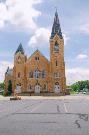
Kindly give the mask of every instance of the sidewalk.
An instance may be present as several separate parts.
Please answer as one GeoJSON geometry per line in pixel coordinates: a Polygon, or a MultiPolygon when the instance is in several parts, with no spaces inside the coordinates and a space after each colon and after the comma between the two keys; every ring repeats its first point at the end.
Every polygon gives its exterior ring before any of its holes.
{"type": "MultiPolygon", "coordinates": [[[[75,99],[75,100],[79,98],[88,99],[89,101],[89,96],[85,96],[84,94],[84,96],[80,95],[77,96],[73,95],[69,95],[65,96],[18,96],[22,98],[20,99],[27,100],[25,99],[29,100],[33,99],[34,100],[45,99],[43,100],[51,99],[55,99],[53,100],[58,99],[64,99],[62,100],[71,99],[69,100],[75,99]]],[[[4,97],[0,95],[0,100],[10,100],[10,97],[4,97]]]]}
{"type": "Polygon", "coordinates": [[[75,95],[71,95],[59,96],[20,96],[22,100],[23,99],[35,99],[33,100],[37,99],[35,100],[40,99],[47,99],[45,100],[50,99],[55,99],[53,100],[58,99],[64,99],[62,100],[70,99],[70,100],[74,99],[75,100],[79,98],[88,99],[89,99],[89,96],[85,95],[81,95],[77,94],[79,95],[76,94],[75,95]]]}
{"type": "Polygon", "coordinates": [[[0,96],[0,100],[9,100],[11,98],[9,97],[5,97],[1,95],[0,96]]]}

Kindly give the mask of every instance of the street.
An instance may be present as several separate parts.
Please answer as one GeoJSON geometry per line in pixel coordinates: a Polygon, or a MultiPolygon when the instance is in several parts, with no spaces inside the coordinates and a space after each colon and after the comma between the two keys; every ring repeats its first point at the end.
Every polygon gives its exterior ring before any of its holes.
{"type": "Polygon", "coordinates": [[[85,95],[75,95],[73,96],[69,95],[71,96],[59,97],[25,97],[18,101],[10,101],[9,98],[5,99],[6,98],[1,98],[0,101],[0,135],[89,135],[89,97],[85,95]]]}

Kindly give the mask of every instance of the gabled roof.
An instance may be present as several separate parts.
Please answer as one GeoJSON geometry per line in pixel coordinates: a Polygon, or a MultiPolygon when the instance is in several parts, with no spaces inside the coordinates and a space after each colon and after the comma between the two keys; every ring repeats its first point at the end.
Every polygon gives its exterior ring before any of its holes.
{"type": "Polygon", "coordinates": [[[22,44],[20,43],[15,53],[16,54],[19,52],[21,52],[21,54],[24,54],[24,50],[22,44]]]}
{"type": "Polygon", "coordinates": [[[49,61],[38,49],[28,58],[30,59],[37,53],[38,53],[46,59],[46,61],[50,62],[49,61]]]}

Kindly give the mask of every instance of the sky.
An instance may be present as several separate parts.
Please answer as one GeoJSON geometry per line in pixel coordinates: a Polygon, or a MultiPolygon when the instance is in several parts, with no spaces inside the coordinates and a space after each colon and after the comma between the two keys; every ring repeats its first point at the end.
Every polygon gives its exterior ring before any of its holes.
{"type": "Polygon", "coordinates": [[[0,0],[0,81],[1,83],[4,79],[4,75],[6,70],[8,66],[11,68],[13,67],[14,55],[15,52],[19,44],[22,43],[25,53],[28,57],[37,49],[39,49],[42,53],[44,55],[49,59],[49,40],[53,23],[54,16],[56,8],[57,8],[58,13],[61,27],[64,38],[65,46],[64,44],[65,56],[65,62],[66,76],[67,84],[69,85],[76,82],[76,81],[83,80],[89,80],[89,0],[36,0],[0,0]]]}

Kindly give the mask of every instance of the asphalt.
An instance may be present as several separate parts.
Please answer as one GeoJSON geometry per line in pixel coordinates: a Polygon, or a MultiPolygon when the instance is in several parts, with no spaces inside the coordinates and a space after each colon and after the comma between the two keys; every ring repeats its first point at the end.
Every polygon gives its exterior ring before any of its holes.
{"type": "Polygon", "coordinates": [[[22,100],[16,101],[10,101],[9,98],[1,98],[0,103],[0,135],[89,135],[89,98],[88,96],[80,95],[75,95],[75,96],[55,97],[22,97],[22,100]]]}

